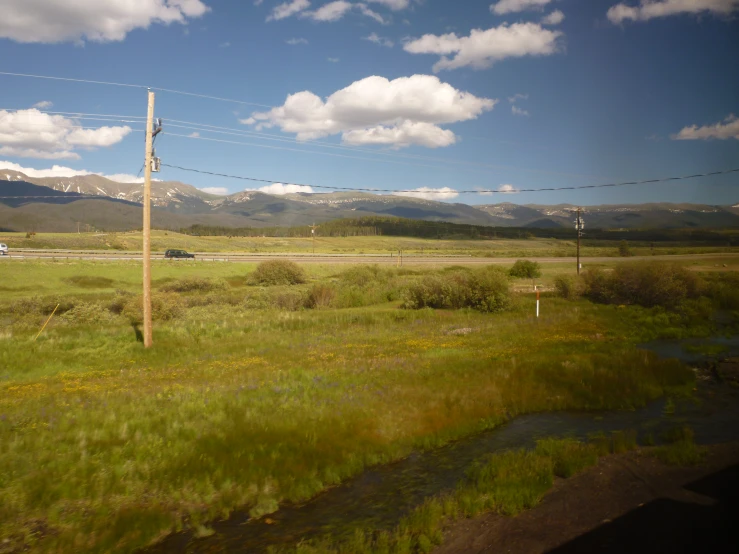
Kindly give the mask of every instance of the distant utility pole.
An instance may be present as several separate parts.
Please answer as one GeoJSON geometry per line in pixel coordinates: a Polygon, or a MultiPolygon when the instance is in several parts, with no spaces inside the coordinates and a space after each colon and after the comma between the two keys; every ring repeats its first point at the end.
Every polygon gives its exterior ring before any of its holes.
{"type": "Polygon", "coordinates": [[[143,329],[144,348],[152,347],[152,317],[151,294],[151,244],[150,240],[151,228],[151,181],[153,137],[153,121],[155,96],[153,91],[149,90],[145,141],[144,186],[143,211],[143,329]]]}
{"type": "Polygon", "coordinates": [[[583,226],[583,222],[581,216],[581,209],[579,206],[577,209],[577,218],[576,222],[577,238],[577,274],[580,275],[581,264],[580,263],[580,248],[581,238],[583,226]]]}

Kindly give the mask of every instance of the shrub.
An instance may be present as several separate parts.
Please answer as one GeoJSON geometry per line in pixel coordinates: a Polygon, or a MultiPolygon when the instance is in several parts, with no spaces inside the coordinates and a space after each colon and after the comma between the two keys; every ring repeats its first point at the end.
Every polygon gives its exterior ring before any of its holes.
{"type": "Polygon", "coordinates": [[[133,296],[133,293],[123,290],[116,290],[114,298],[108,306],[109,311],[115,314],[120,314],[124,311],[125,306],[133,296]]]}
{"type": "Polygon", "coordinates": [[[350,268],[350,269],[341,273],[340,278],[341,282],[361,287],[367,286],[369,284],[377,282],[385,283],[389,279],[388,271],[384,270],[377,265],[363,265],[350,268]]]}
{"type": "Polygon", "coordinates": [[[700,294],[700,281],[696,275],[685,268],[672,264],[656,264],[652,262],[640,262],[640,263],[620,265],[608,274],[599,270],[588,270],[583,274],[584,294],[593,301],[602,303],[635,304],[647,307],[661,306],[667,308],[674,308],[689,298],[697,298],[700,294]]]}
{"type": "Polygon", "coordinates": [[[110,312],[106,307],[100,304],[87,302],[82,302],[60,316],[60,319],[68,323],[81,324],[98,324],[109,323],[115,319],[115,315],[110,312]]]}
{"type": "MultiPolygon", "coordinates": [[[[154,293],[152,296],[152,319],[164,321],[178,318],[184,314],[185,306],[183,299],[177,294],[173,293],[154,293]]],[[[123,307],[122,314],[133,324],[139,324],[143,322],[143,297],[139,295],[130,297],[123,307]]]]}
{"type": "Polygon", "coordinates": [[[517,278],[528,278],[533,280],[541,276],[541,270],[538,262],[527,260],[517,260],[509,272],[509,276],[517,278]]]}
{"type": "Polygon", "coordinates": [[[301,284],[306,282],[305,274],[302,268],[294,262],[287,260],[271,260],[260,263],[250,277],[251,284],[268,285],[286,285],[301,284]]]}
{"type": "Polygon", "coordinates": [[[288,291],[277,294],[272,297],[272,304],[279,309],[290,311],[297,311],[303,309],[305,302],[305,298],[303,294],[296,292],[292,292],[288,291]]]}
{"type": "Polygon", "coordinates": [[[336,296],[336,289],[330,285],[318,283],[320,284],[315,284],[308,294],[305,303],[305,307],[311,309],[317,309],[329,307],[336,296]]]}
{"type": "Polygon", "coordinates": [[[80,288],[110,288],[113,283],[113,279],[97,276],[73,276],[66,280],[71,284],[80,288]]]}
{"type": "Polygon", "coordinates": [[[621,240],[618,247],[619,256],[624,257],[628,257],[632,256],[628,242],[625,240],[621,240]]]}
{"type": "Polygon", "coordinates": [[[579,284],[576,278],[570,275],[560,275],[555,277],[554,282],[555,290],[560,297],[571,300],[577,298],[580,292],[579,288],[579,284]]]}
{"type": "Polygon", "coordinates": [[[407,309],[420,309],[425,307],[458,309],[468,307],[484,312],[497,312],[506,309],[510,303],[509,283],[504,273],[496,268],[489,267],[466,272],[460,272],[441,275],[428,275],[410,286],[406,291],[404,301],[402,306],[407,309]]]}
{"type": "Polygon", "coordinates": [[[191,277],[186,278],[166,283],[159,289],[164,292],[208,292],[226,290],[226,282],[219,280],[214,280],[205,278],[191,277]]]}

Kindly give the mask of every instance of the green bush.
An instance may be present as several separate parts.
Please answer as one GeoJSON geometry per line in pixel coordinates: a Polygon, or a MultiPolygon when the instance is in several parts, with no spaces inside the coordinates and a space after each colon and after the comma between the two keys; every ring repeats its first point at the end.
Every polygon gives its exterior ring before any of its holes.
{"type": "Polygon", "coordinates": [[[580,289],[578,281],[574,276],[568,275],[559,275],[554,278],[554,285],[557,293],[560,297],[571,300],[577,298],[580,293],[580,289]]]}
{"type": "Polygon", "coordinates": [[[527,260],[517,260],[509,271],[509,276],[517,278],[524,278],[533,279],[541,277],[541,269],[538,262],[527,260]]]}
{"type": "Polygon", "coordinates": [[[109,323],[115,320],[116,316],[107,309],[107,307],[97,303],[87,302],[82,302],[60,316],[62,321],[72,324],[100,324],[109,323]]]}
{"type": "Polygon", "coordinates": [[[271,299],[271,304],[278,309],[289,311],[298,311],[304,308],[306,301],[304,294],[288,291],[275,294],[271,299]]]}
{"type": "MultiPolygon", "coordinates": [[[[154,293],[152,296],[152,319],[162,321],[170,320],[178,318],[184,314],[185,308],[185,304],[182,298],[178,294],[172,293],[154,293]]],[[[130,297],[123,307],[122,314],[133,324],[141,324],[143,321],[143,297],[139,295],[130,297]]]]}
{"type": "Polygon", "coordinates": [[[659,306],[673,309],[689,298],[697,298],[700,294],[700,280],[695,274],[684,268],[674,264],[658,264],[651,261],[618,265],[610,274],[594,268],[587,271],[583,274],[584,294],[594,302],[623,304],[628,305],[633,304],[649,307],[659,306]]]}
{"type": "Polygon", "coordinates": [[[632,256],[632,252],[631,251],[628,243],[626,240],[622,240],[619,244],[618,250],[619,254],[619,256],[624,257],[628,257],[632,256]]]}
{"type": "Polygon", "coordinates": [[[221,280],[216,280],[204,278],[193,277],[190,277],[166,283],[159,289],[164,292],[176,292],[180,293],[195,292],[206,292],[221,291],[226,289],[226,283],[221,280]]]}
{"type": "Polygon", "coordinates": [[[288,285],[301,284],[306,282],[306,278],[305,273],[301,267],[294,262],[287,260],[271,260],[260,263],[250,277],[250,281],[252,284],[272,286],[273,285],[288,285]]]}
{"type": "Polygon", "coordinates": [[[341,273],[340,278],[343,283],[363,287],[375,282],[386,283],[390,276],[388,271],[384,270],[377,265],[363,265],[353,267],[341,273]]]}
{"type": "Polygon", "coordinates": [[[490,267],[466,272],[459,272],[442,275],[427,275],[407,288],[402,306],[407,309],[419,309],[427,307],[457,309],[468,307],[483,312],[498,312],[507,308],[510,304],[510,286],[505,273],[495,267],[490,267]]]}

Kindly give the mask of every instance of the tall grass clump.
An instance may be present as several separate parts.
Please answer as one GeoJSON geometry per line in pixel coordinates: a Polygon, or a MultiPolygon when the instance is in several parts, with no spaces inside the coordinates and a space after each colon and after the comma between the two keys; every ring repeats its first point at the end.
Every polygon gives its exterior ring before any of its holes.
{"type": "Polygon", "coordinates": [[[504,310],[510,305],[510,285],[505,273],[498,268],[488,267],[469,271],[463,271],[439,275],[427,275],[407,288],[402,306],[407,309],[436,308],[458,309],[468,307],[483,312],[499,312],[504,310]]]}
{"type": "Polygon", "coordinates": [[[668,431],[663,438],[669,443],[655,448],[652,453],[655,457],[667,465],[680,466],[691,466],[699,464],[705,458],[706,452],[705,448],[696,445],[694,441],[694,432],[689,426],[681,426],[668,431]]]}
{"type": "Polygon", "coordinates": [[[687,299],[697,298],[700,294],[700,278],[687,269],[674,264],[658,264],[650,262],[619,265],[611,272],[607,273],[597,269],[590,269],[583,274],[584,295],[594,302],[611,304],[632,305],[640,305],[646,307],[654,307],[658,306],[670,309],[678,306],[687,299]]]}
{"type": "MultiPolygon", "coordinates": [[[[152,310],[152,320],[165,321],[176,319],[180,317],[184,314],[186,306],[182,298],[177,293],[154,293],[151,298],[152,310]]],[[[132,324],[141,324],[143,321],[143,297],[139,295],[130,297],[123,306],[122,313],[132,324]]]]}
{"type": "Polygon", "coordinates": [[[279,285],[291,285],[306,283],[306,276],[304,271],[297,263],[287,260],[271,260],[260,263],[250,277],[251,284],[268,286],[279,285]]]}

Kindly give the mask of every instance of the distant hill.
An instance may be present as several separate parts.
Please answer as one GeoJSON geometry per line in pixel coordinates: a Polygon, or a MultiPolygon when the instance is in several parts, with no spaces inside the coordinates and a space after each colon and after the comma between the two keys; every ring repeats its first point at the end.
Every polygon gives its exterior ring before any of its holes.
{"type": "MultiPolygon", "coordinates": [[[[297,193],[278,196],[256,191],[244,191],[226,196],[208,194],[190,185],[174,181],[154,181],[152,185],[152,224],[157,228],[178,229],[196,225],[228,227],[293,227],[341,219],[374,216],[390,216],[427,221],[474,225],[539,229],[572,228],[575,216],[573,205],[519,205],[508,202],[495,204],[471,205],[392,195],[380,195],[358,192],[340,192],[320,194],[297,193]]],[[[77,222],[108,230],[125,230],[141,228],[142,184],[116,182],[97,175],[90,175],[67,178],[34,178],[12,170],[0,170],[0,196],[27,196],[36,198],[0,199],[0,228],[7,230],[66,231],[76,230],[77,222]]],[[[584,208],[582,215],[587,229],[700,228],[739,227],[739,206],[718,206],[660,203],[653,204],[592,206],[584,208]]]]}

